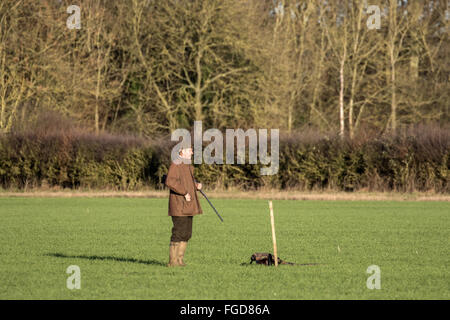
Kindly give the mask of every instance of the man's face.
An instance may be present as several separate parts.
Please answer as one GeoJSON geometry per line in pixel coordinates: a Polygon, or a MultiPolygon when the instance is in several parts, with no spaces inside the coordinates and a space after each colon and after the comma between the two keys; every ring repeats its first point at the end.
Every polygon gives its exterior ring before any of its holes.
{"type": "Polygon", "coordinates": [[[181,156],[186,159],[191,159],[192,155],[193,155],[193,151],[192,148],[187,148],[182,150],[181,156]]]}

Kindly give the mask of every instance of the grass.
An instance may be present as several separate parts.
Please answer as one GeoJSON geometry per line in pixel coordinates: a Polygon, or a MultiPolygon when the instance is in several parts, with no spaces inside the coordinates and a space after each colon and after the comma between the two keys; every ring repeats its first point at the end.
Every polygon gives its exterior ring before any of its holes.
{"type": "Polygon", "coordinates": [[[167,214],[167,199],[122,198],[39,198],[1,197],[0,202],[0,299],[253,299],[450,299],[449,272],[450,202],[344,201],[319,201],[275,200],[274,207],[279,257],[287,261],[302,264],[315,263],[319,265],[270,267],[240,264],[249,261],[253,252],[273,252],[267,200],[235,199],[211,199],[225,220],[222,224],[202,198],[203,215],[195,217],[193,237],[189,243],[185,259],[188,266],[184,268],[167,268],[171,221],[167,214]],[[66,270],[69,265],[78,265],[81,270],[81,290],[69,290],[66,286],[67,275],[66,270]],[[381,270],[381,290],[370,290],[366,288],[367,268],[371,265],[378,265],[381,270]]]}

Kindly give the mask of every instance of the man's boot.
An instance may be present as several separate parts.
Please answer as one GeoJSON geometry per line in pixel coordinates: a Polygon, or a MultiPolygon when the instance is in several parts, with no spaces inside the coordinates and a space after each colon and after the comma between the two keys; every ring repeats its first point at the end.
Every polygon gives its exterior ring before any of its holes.
{"type": "Polygon", "coordinates": [[[178,256],[177,254],[178,259],[178,263],[180,266],[184,266],[186,265],[183,260],[185,253],[187,245],[187,241],[182,241],[179,243],[178,250],[178,256]]]}
{"type": "Polygon", "coordinates": [[[170,267],[174,266],[178,266],[180,265],[178,261],[178,250],[180,246],[180,242],[172,242],[171,240],[169,250],[169,262],[167,266],[170,267]]]}

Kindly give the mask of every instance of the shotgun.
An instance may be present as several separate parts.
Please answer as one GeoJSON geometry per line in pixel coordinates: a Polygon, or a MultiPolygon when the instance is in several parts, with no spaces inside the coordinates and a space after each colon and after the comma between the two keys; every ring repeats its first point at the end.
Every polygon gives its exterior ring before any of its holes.
{"type": "Polygon", "coordinates": [[[210,201],[204,192],[200,189],[201,190],[197,190],[202,194],[213,209],[221,221],[223,222],[223,220],[219,213],[218,213],[216,209],[210,201]]]}

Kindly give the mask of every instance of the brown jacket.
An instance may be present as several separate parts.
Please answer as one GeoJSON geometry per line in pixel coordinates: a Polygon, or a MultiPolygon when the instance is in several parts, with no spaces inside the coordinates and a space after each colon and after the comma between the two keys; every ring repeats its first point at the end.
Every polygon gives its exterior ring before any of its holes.
{"type": "Polygon", "coordinates": [[[165,184],[170,189],[169,200],[169,208],[168,212],[169,216],[192,216],[203,213],[198,198],[196,190],[197,190],[193,174],[193,166],[189,164],[179,163],[175,163],[173,162],[170,167],[167,176],[165,184]],[[187,202],[184,196],[189,193],[191,197],[191,201],[187,202]]]}

